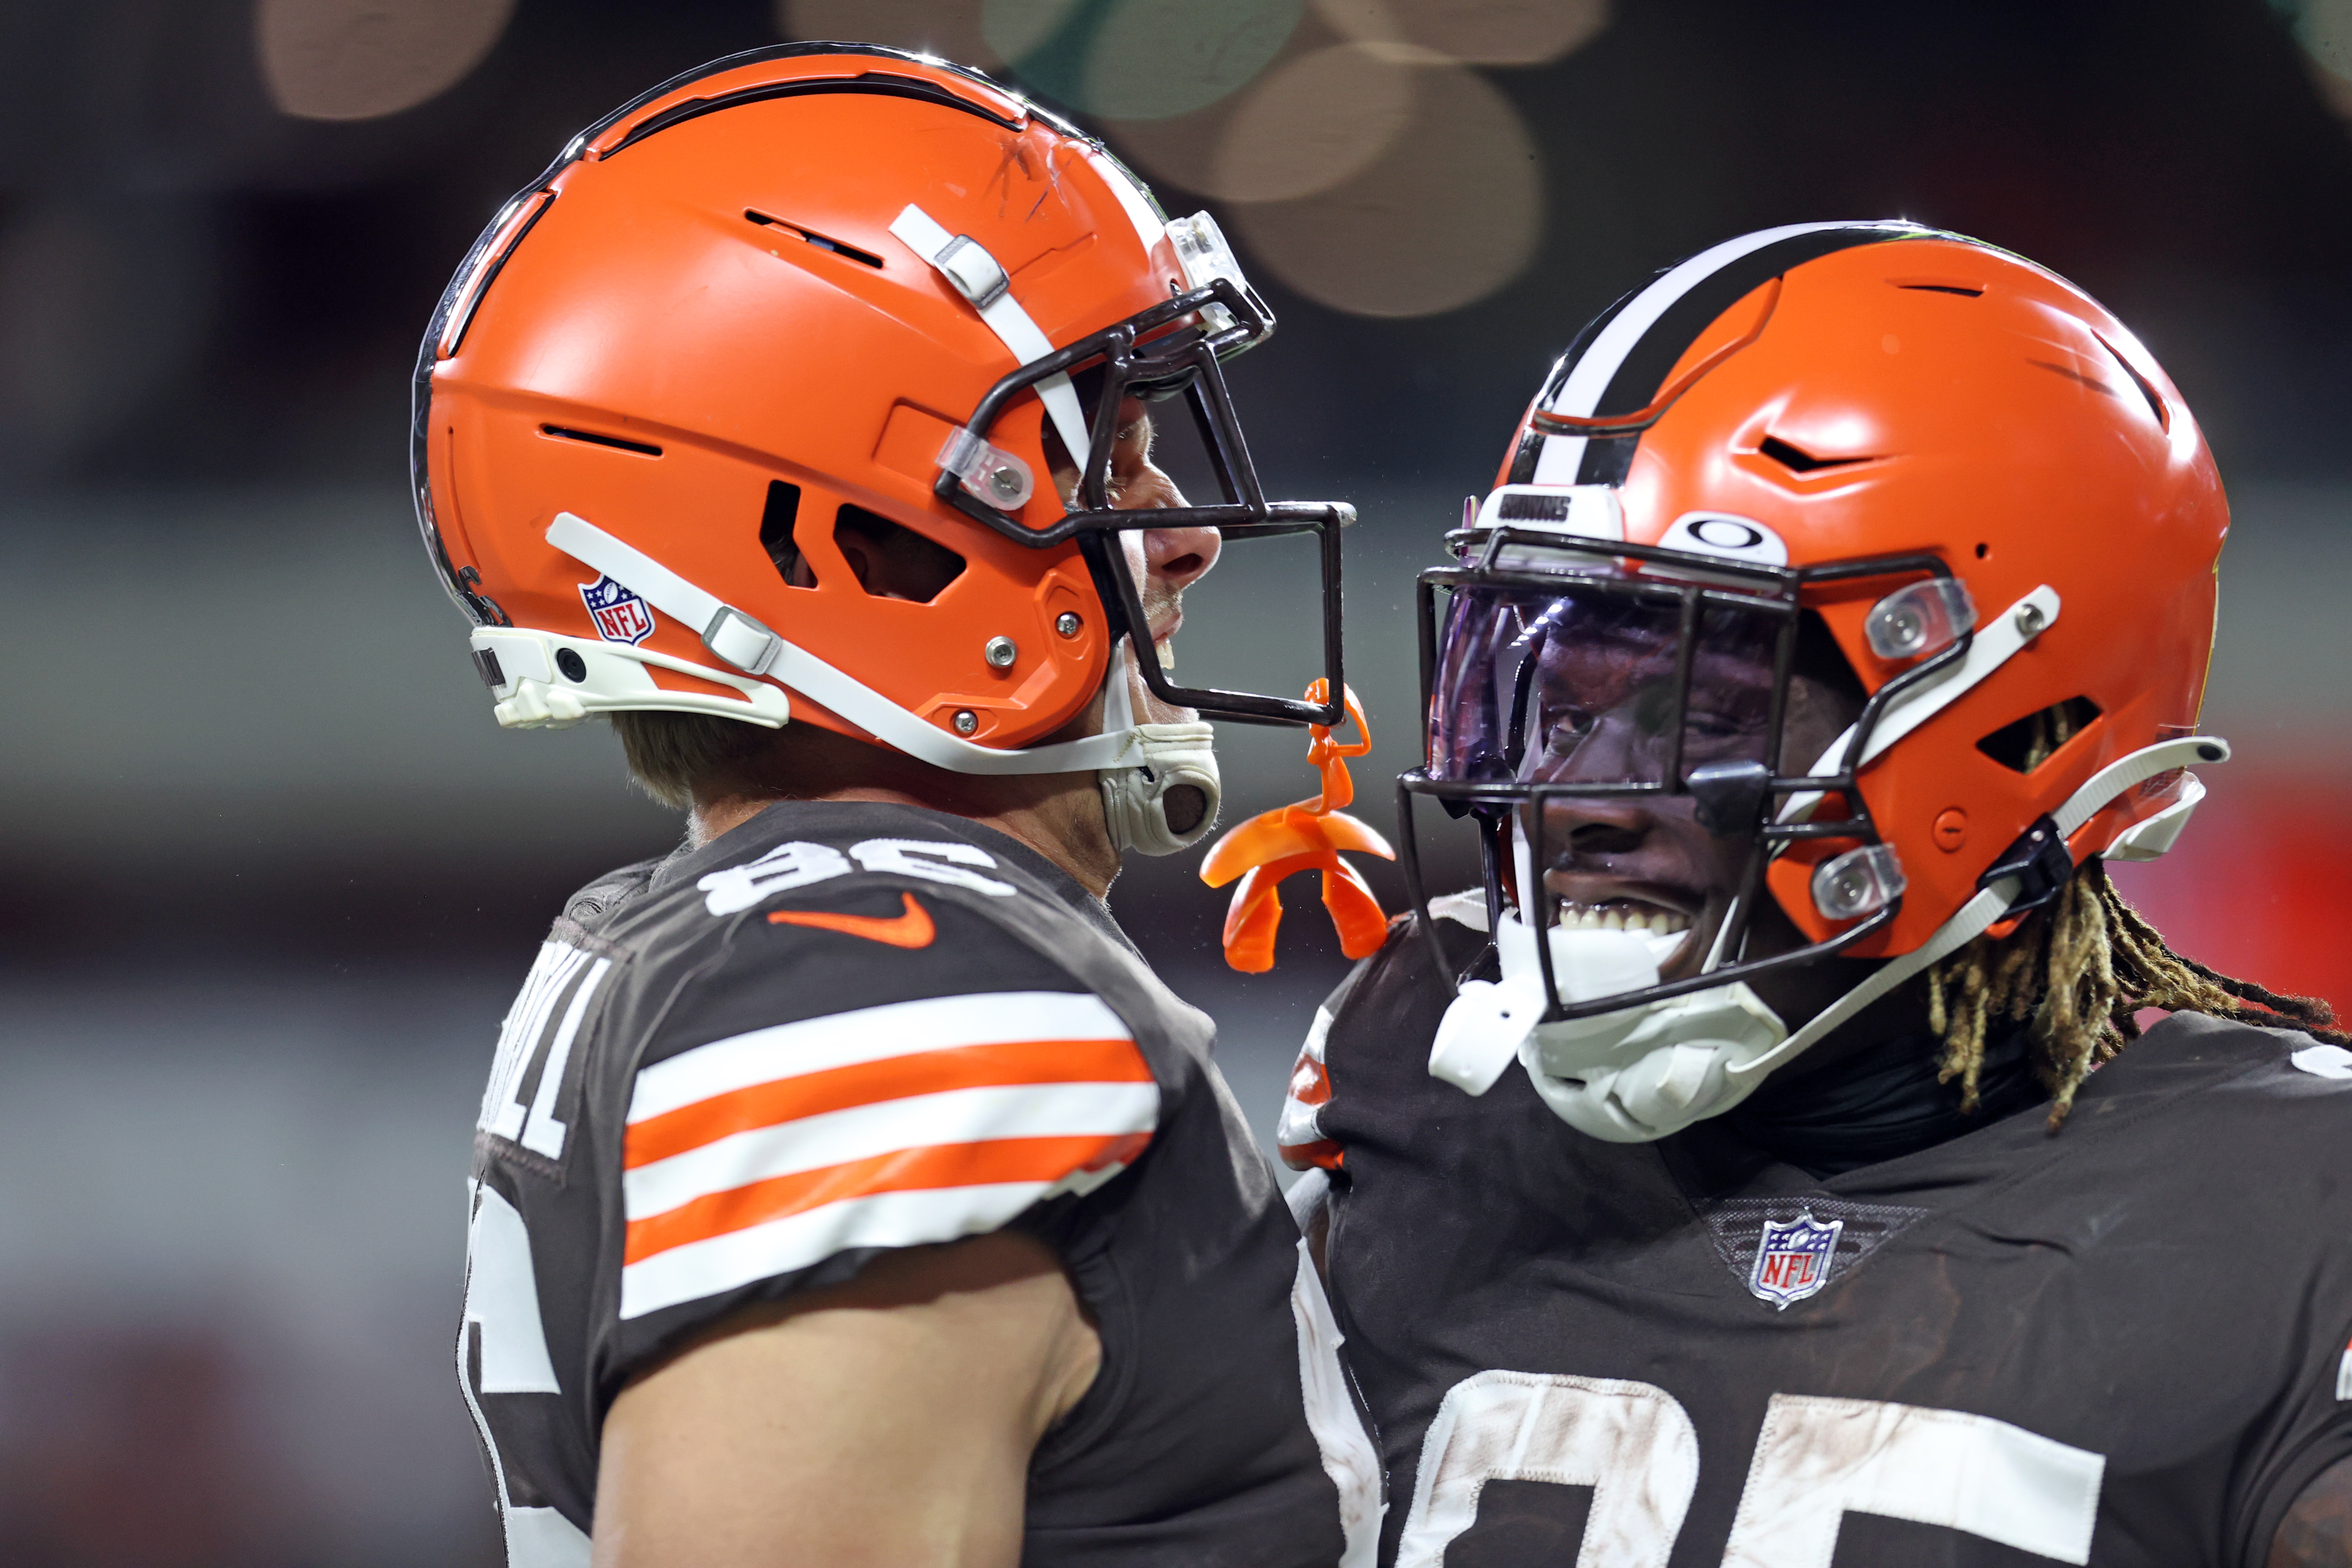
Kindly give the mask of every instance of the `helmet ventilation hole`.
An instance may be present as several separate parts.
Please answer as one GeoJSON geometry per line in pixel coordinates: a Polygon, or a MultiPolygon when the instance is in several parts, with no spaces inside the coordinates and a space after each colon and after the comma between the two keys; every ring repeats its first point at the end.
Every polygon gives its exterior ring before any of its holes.
{"type": "Polygon", "coordinates": [[[835,542],[865,592],[871,596],[931,603],[966,570],[964,556],[898,522],[855,505],[843,504],[836,514],[835,542]]]}
{"type": "Polygon", "coordinates": [[[657,445],[570,427],[544,424],[540,426],[541,436],[549,437],[598,446],[657,458],[663,455],[663,448],[657,445]]]}
{"type": "Polygon", "coordinates": [[[754,209],[745,209],[745,217],[755,225],[773,228],[793,236],[815,247],[832,252],[852,261],[877,269],[885,266],[879,256],[754,209]]]}
{"type": "Polygon", "coordinates": [[[813,589],[819,584],[814,569],[797,545],[794,533],[801,495],[800,487],[781,479],[769,484],[760,530],[761,543],[787,586],[813,589]]]}
{"type": "Polygon", "coordinates": [[[2099,707],[2086,696],[2075,696],[2030,714],[1979,739],[1977,748],[1994,762],[2019,773],[2032,773],[2045,763],[2072,738],[2086,729],[2102,715],[2099,707]]]}
{"type": "Polygon", "coordinates": [[[2164,402],[2156,390],[2115,346],[2101,336],[2099,341],[2143,395],[2161,430],[2169,433],[2169,416],[2164,402]]]}
{"type": "Polygon", "coordinates": [[[1897,283],[1896,287],[1905,290],[1935,292],[1971,298],[1980,297],[1984,291],[1983,287],[1951,283],[1931,282],[1897,283]]]}
{"type": "Polygon", "coordinates": [[[1871,457],[1829,458],[1815,456],[1777,437],[1766,436],[1757,448],[1761,455],[1780,464],[1794,472],[1804,473],[1874,460],[1871,457]]]}

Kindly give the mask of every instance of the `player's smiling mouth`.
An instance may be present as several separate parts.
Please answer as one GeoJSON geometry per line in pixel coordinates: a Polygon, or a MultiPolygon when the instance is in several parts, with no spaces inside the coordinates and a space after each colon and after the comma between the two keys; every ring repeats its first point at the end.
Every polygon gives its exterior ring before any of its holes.
{"type": "Polygon", "coordinates": [[[1679,938],[1657,961],[1659,970],[1669,978],[1677,978],[1697,963],[1696,929],[1707,923],[1711,906],[1705,891],[1673,881],[1599,872],[1559,869],[1547,878],[1555,900],[1555,929],[1569,931],[1622,931],[1648,936],[1679,938]]]}
{"type": "Polygon", "coordinates": [[[1560,929],[1646,931],[1662,935],[1687,932],[1691,923],[1689,917],[1682,911],[1641,900],[1619,898],[1591,904],[1563,900],[1558,902],[1555,924],[1560,929]]]}

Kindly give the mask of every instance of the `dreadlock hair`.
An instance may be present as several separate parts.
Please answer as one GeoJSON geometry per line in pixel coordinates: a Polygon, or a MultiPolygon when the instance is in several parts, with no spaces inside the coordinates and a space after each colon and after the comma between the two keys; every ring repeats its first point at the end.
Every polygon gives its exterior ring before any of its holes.
{"type": "Polygon", "coordinates": [[[2031,1058],[2037,1076],[2054,1098],[2048,1123],[2054,1130],[2065,1117],[2084,1079],[2141,1035],[2134,1015],[2145,1008],[2192,1011],[2250,1025],[2297,1028],[2331,1044],[2352,1046],[2352,1035],[2337,1030],[2333,1008],[2324,1000],[2274,993],[2253,983],[2226,976],[2173,952],[2154,927],[2113,887],[2101,860],[2094,856],[2051,903],[2031,912],[2005,937],[1981,936],[1927,972],[1930,1026],[1945,1043],[1939,1081],[1961,1080],[1963,1111],[1975,1110],[1988,1027],[1999,1021],[2029,1022],[2031,1058]]]}
{"type": "MultiPolygon", "coordinates": [[[[2140,1010],[2192,1011],[2250,1025],[2297,1027],[2328,1043],[2352,1046],[2352,1035],[2336,1030],[2333,1008],[2324,1000],[2273,993],[2257,984],[2223,975],[2173,952],[2162,937],[2115,889],[2100,858],[2093,856],[2050,903],[2032,911],[2003,937],[1981,936],[1927,971],[1929,1026],[1945,1042],[1939,1081],[1961,1080],[1963,1112],[1976,1110],[1987,1030],[1995,1021],[2029,1022],[2031,1058],[2037,1076],[2054,1099],[2048,1123],[2055,1131],[2088,1074],[2141,1035],[2136,1016],[2140,1010]]],[[[2006,736],[2014,753],[1984,748],[2021,773],[2032,773],[2098,712],[2081,699],[2039,710],[1988,742],[2006,736]]]]}

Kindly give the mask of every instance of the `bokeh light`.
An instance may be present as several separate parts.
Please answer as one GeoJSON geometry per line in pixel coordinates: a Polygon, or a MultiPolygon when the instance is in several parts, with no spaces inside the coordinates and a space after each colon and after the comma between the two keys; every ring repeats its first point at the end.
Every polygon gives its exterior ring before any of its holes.
{"type": "Polygon", "coordinates": [[[1048,44],[1078,13],[1086,0],[984,0],[980,8],[981,28],[988,46],[1002,58],[1017,60],[1028,57],[1048,44]]]}
{"type": "Polygon", "coordinates": [[[363,120],[394,113],[425,102],[456,84],[482,61],[503,34],[514,7],[514,0],[257,0],[256,37],[263,78],[273,103],[287,115],[315,120],[363,120]]]}
{"type": "Polygon", "coordinates": [[[1213,148],[1207,193],[1234,201],[1271,202],[1298,199],[1332,188],[1365,169],[1391,148],[1412,121],[1417,91],[1412,69],[1378,58],[1361,46],[1345,45],[1319,49],[1290,60],[1263,76],[1234,107],[1213,148]]]}
{"type": "Polygon", "coordinates": [[[1531,65],[1555,60],[1591,40],[1608,23],[1608,0],[1313,0],[1318,16],[1337,32],[1405,63],[1435,63],[1446,60],[1486,65],[1531,65]]]}
{"type": "Polygon", "coordinates": [[[799,41],[854,41],[878,44],[932,55],[960,64],[986,69],[1001,66],[1003,58],[989,45],[981,26],[981,7],[968,0],[775,0],[775,25],[782,37],[799,41]]]}
{"type": "Polygon", "coordinates": [[[2323,98],[2337,114],[2352,119],[2352,0],[2273,0],[2273,7],[2287,19],[2294,37],[2312,64],[2311,77],[2323,98]]]}
{"type": "Polygon", "coordinates": [[[2352,0],[2287,0],[2278,7],[2289,17],[2294,36],[2306,53],[2317,63],[2337,76],[2352,81],[2352,0]]]}
{"type": "Polygon", "coordinates": [[[988,45],[1017,71],[1022,81],[1045,96],[1087,114],[1148,121],[1184,114],[1222,100],[1249,81],[1276,58],[1300,21],[1304,0],[984,0],[981,27],[988,45]]]}
{"type": "Polygon", "coordinates": [[[215,291],[212,225],[174,203],[152,197],[139,205],[58,198],[26,204],[0,232],[0,473],[21,477],[53,472],[96,448],[159,387],[184,372],[213,314],[215,291]]]}
{"type": "Polygon", "coordinates": [[[1106,133],[1121,156],[1148,176],[1220,201],[1280,201],[1313,195],[1345,181],[1385,153],[1412,122],[1416,100],[1410,70],[1360,47],[1326,44],[1289,54],[1234,98],[1191,113],[1161,120],[1109,121],[1106,133]]]}
{"type": "Polygon", "coordinates": [[[1543,214],[1543,174],[1536,143],[1514,108],[1491,83],[1465,68],[1420,68],[1411,75],[1416,110],[1412,128],[1352,179],[1300,201],[1234,205],[1229,221],[1257,259],[1294,290],[1329,307],[1368,316],[1402,317],[1438,313],[1465,306],[1500,288],[1521,271],[1534,254],[1543,214]]]}
{"type": "MultiPolygon", "coordinates": [[[[1145,174],[1221,202],[1253,265],[1318,302],[1353,313],[1402,318],[1459,309],[1499,289],[1528,264],[1541,226],[1542,192],[1532,137],[1511,102],[1465,65],[1527,65],[1557,59],[1594,37],[1608,22],[1607,0],[1317,0],[1271,62],[1243,89],[1182,114],[1145,115],[1114,94],[1097,108],[1112,144],[1145,174]]],[[[1070,48],[1085,35],[1080,0],[998,0],[1037,29],[1024,38],[1031,55],[1016,63],[1025,80],[1037,80],[1036,61],[1070,48]],[[1047,11],[1058,18],[1052,44],[1038,44],[1047,11]]],[[[1129,26],[1142,26],[1146,6],[1126,11],[1129,26]]]]}

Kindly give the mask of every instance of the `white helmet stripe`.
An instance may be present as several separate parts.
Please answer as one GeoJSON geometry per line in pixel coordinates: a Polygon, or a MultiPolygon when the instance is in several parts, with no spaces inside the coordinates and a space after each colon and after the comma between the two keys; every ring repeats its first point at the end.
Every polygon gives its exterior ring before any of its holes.
{"type": "MultiPolygon", "coordinates": [[[[1798,263],[1845,247],[1936,233],[1907,223],[1832,222],[1785,226],[1745,235],[1713,247],[1667,270],[1620,305],[1571,365],[1548,406],[1549,412],[1578,417],[1594,416],[1632,359],[1665,359],[1656,369],[1659,380],[1705,321],[1669,334],[1677,341],[1658,344],[1644,343],[1673,308],[1713,280],[1732,292],[1717,309],[1727,307],[1750,289],[1798,263]],[[1840,238],[1790,246],[1788,242],[1831,236],[1840,238]]],[[[1602,481],[1599,473],[1584,479],[1591,437],[1546,436],[1531,482],[1552,485],[1602,481]]],[[[1655,390],[1655,381],[1634,393],[1614,388],[1630,408],[1647,401],[1655,390]]]]}

